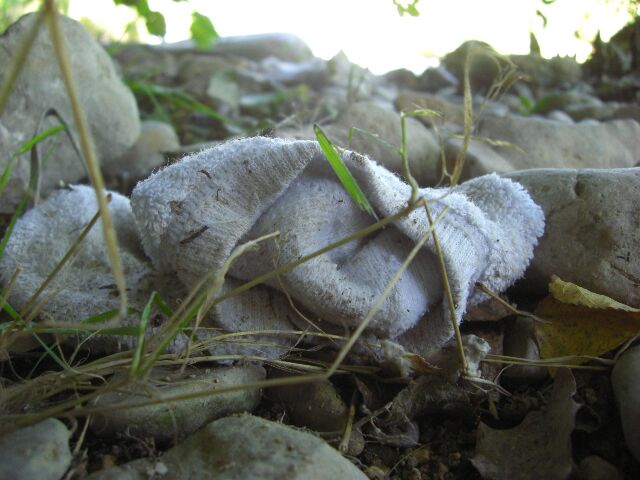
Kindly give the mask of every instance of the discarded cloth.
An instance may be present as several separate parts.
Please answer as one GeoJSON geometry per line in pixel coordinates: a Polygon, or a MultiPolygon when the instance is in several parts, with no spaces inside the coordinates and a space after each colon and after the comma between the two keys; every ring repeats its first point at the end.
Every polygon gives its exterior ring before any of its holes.
{"type": "MultiPolygon", "coordinates": [[[[78,185],[65,188],[53,193],[49,198],[24,214],[16,223],[0,261],[0,279],[5,290],[9,289],[8,303],[27,320],[35,313],[41,321],[71,328],[77,325],[87,329],[83,334],[62,336],[63,340],[75,339],[96,352],[107,353],[133,347],[136,338],[124,335],[95,335],[90,331],[115,327],[132,326],[139,322],[139,315],[132,314],[118,322],[116,314],[120,305],[104,242],[101,221],[95,224],[60,271],[39,295],[33,296],[70,249],[98,211],[98,206],[94,188],[78,185]]],[[[162,287],[165,282],[155,271],[143,252],[132,214],[129,199],[115,192],[111,192],[110,210],[120,246],[120,254],[128,287],[128,298],[131,307],[141,313],[153,290],[161,290],[169,296],[171,291],[162,287]]],[[[180,349],[185,341],[173,344],[172,349],[180,349]]]]}
{"type": "MultiPolygon", "coordinates": [[[[373,223],[373,219],[354,204],[332,171],[316,141],[295,141],[257,137],[229,142],[181,160],[139,183],[132,193],[131,204],[144,248],[159,272],[176,275],[187,289],[210,271],[221,267],[237,245],[278,230],[277,241],[263,241],[259,250],[242,256],[232,267],[227,282],[234,286],[294,261],[373,223]]],[[[426,213],[419,208],[402,220],[315,258],[266,283],[275,291],[285,291],[298,306],[325,322],[341,327],[356,328],[418,240],[427,235],[428,241],[408,267],[366,330],[376,338],[397,339],[423,353],[433,351],[451,337],[451,325],[443,298],[443,283],[426,213]]],[[[476,304],[487,297],[473,287],[477,281],[501,293],[523,274],[544,227],[543,213],[519,184],[493,174],[481,177],[451,189],[420,189],[420,193],[430,204],[442,250],[455,305],[455,317],[459,323],[468,303],[476,304]]],[[[411,189],[401,179],[366,157],[346,150],[341,156],[381,219],[396,213],[407,205],[411,189]]],[[[215,306],[209,319],[211,325],[232,331],[242,329],[242,319],[259,326],[261,319],[244,315],[261,316],[250,297],[239,296],[215,306]]],[[[299,322],[288,309],[285,318],[277,319],[284,325],[299,322]]],[[[276,308],[266,311],[271,318],[279,316],[276,308]]],[[[269,298],[281,297],[272,292],[269,298]]]]}
{"type": "MultiPolygon", "coordinates": [[[[317,143],[257,137],[229,142],[186,158],[162,170],[135,186],[131,200],[114,193],[110,206],[121,247],[132,307],[141,311],[153,290],[161,291],[166,300],[176,302],[205,275],[222,267],[239,244],[278,231],[278,237],[261,242],[259,250],[242,255],[233,265],[221,290],[226,293],[255,277],[292,262],[372,224],[375,220],[356,206],[335,176],[317,143]]],[[[299,315],[304,311],[314,324],[332,325],[341,332],[358,326],[414,246],[423,236],[428,240],[400,278],[364,333],[367,340],[392,339],[414,352],[426,354],[439,348],[453,336],[440,270],[425,211],[421,207],[395,223],[320,255],[267,282],[215,305],[200,326],[199,339],[225,332],[253,332],[309,328],[299,315]]],[[[430,203],[455,305],[455,317],[459,323],[468,303],[479,303],[485,296],[473,288],[477,281],[500,293],[524,273],[545,223],[541,210],[518,183],[489,174],[454,188],[421,189],[419,193],[430,203]]],[[[23,216],[17,223],[0,262],[0,278],[6,287],[20,267],[8,297],[11,305],[21,311],[96,212],[95,192],[88,186],[59,191],[23,216]]],[[[39,297],[43,301],[40,317],[53,322],[78,323],[119,306],[98,221],[82,243],[74,259],[39,297]]],[[[342,157],[380,218],[396,214],[407,205],[411,189],[399,177],[362,155],[345,150],[342,157]]],[[[293,335],[257,336],[261,340],[218,344],[216,353],[255,353],[272,357],[284,354],[296,339],[293,335]]],[[[107,336],[95,350],[128,348],[135,342],[107,336]]],[[[128,325],[137,322],[135,314],[123,322],[128,325]]],[[[183,339],[171,347],[175,350],[185,343],[183,339]]]]}

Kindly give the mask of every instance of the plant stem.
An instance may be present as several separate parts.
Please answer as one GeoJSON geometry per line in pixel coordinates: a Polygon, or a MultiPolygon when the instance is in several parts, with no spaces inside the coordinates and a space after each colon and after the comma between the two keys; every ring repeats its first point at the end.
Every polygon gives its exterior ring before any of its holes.
{"type": "Polygon", "coordinates": [[[105,189],[104,182],[98,163],[86,118],[80,104],[76,86],[71,69],[68,51],[59,24],[58,14],[54,0],[44,0],[44,10],[52,43],[69,98],[70,103],[80,140],[81,147],[85,160],[89,177],[94,188],[101,215],[104,238],[109,259],[120,299],[120,315],[123,319],[127,313],[127,297],[124,271],[118,248],[118,242],[107,200],[103,193],[105,189]]]}
{"type": "Polygon", "coordinates": [[[21,43],[18,51],[13,61],[10,66],[7,76],[0,90],[0,115],[3,112],[13,87],[22,68],[30,50],[40,30],[44,17],[44,12],[39,12],[31,28],[27,33],[26,37],[21,43]]]}

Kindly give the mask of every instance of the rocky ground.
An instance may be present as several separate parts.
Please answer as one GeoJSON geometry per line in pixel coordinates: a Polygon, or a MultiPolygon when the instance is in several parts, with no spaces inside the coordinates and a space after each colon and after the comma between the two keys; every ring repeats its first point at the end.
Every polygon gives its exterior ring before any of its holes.
{"type": "MultiPolygon", "coordinates": [[[[109,328],[137,326],[151,293],[159,291],[169,305],[149,302],[148,333],[160,331],[205,271],[212,231],[186,227],[213,197],[231,210],[240,190],[248,204],[244,219],[263,206],[251,196],[288,198],[284,218],[300,217],[303,230],[307,210],[325,211],[324,196],[341,204],[351,202],[336,181],[314,193],[307,166],[294,163],[316,147],[295,140],[316,140],[313,125],[318,124],[332,141],[371,158],[390,172],[403,173],[399,148],[404,132],[412,172],[421,187],[443,187],[434,192],[474,200],[441,200],[445,206],[476,213],[488,232],[502,232],[498,238],[476,234],[468,217],[459,217],[476,250],[443,250],[447,265],[453,268],[452,284],[465,291],[461,329],[469,369],[463,371],[451,330],[436,341],[434,331],[399,328],[405,310],[385,310],[335,375],[302,384],[285,384],[291,375],[324,371],[334,359],[346,327],[356,328],[369,307],[352,324],[327,321],[333,312],[326,301],[315,304],[308,277],[286,276],[253,290],[248,302],[223,301],[198,327],[174,337],[145,379],[129,380],[136,367],[133,353],[146,332],[66,331],[119,306],[98,224],[54,287],[44,289],[45,302],[33,304],[34,294],[96,212],[94,191],[74,184],[87,183],[84,167],[68,138],[59,133],[38,143],[35,158],[24,145],[29,139],[64,121],[74,127],[73,117],[51,46],[44,33],[38,37],[0,120],[2,168],[11,167],[0,196],[5,232],[14,232],[0,263],[5,309],[1,343],[0,478],[24,479],[243,478],[501,479],[566,478],[595,479],[639,478],[640,467],[640,347],[633,344],[640,327],[640,217],[636,208],[640,195],[640,23],[630,24],[608,43],[595,42],[593,57],[583,66],[568,58],[543,59],[534,49],[529,55],[502,57],[480,42],[468,42],[419,76],[403,69],[377,77],[340,55],[328,61],[315,58],[301,39],[279,34],[220,39],[209,52],[191,45],[98,45],[78,23],[62,19],[79,94],[107,183],[113,193],[110,206],[122,248],[131,305],[139,313],[109,328]],[[251,140],[218,148],[221,170],[193,167],[199,183],[185,179],[182,158],[230,140],[258,136],[291,140],[280,144],[258,139],[273,171],[258,172],[279,188],[246,190],[237,164],[247,162],[242,178],[256,174],[251,140]],[[324,340],[270,335],[263,330],[298,330],[305,315],[335,337],[324,340]],[[497,172],[496,190],[480,190],[482,179],[449,191],[450,178],[464,156],[460,183],[497,172]],[[544,213],[544,235],[535,234],[536,207],[501,189],[517,181],[544,213]],[[33,178],[34,158],[39,167],[38,193],[44,200],[33,206],[23,198],[33,178]],[[37,332],[54,351],[45,351],[22,320],[51,327],[37,332]],[[219,336],[257,330],[248,341],[234,343],[219,336]],[[462,254],[482,255],[485,240],[495,254],[484,263],[462,254]],[[499,265],[527,261],[536,242],[526,273],[499,265]],[[457,274],[476,262],[482,272],[468,274],[465,285],[457,274]],[[192,189],[178,200],[172,189],[182,181],[192,189]],[[470,73],[465,83],[465,60],[471,53],[470,73]],[[567,367],[548,369],[539,358],[567,367]],[[14,226],[15,211],[30,209],[14,226]],[[135,186],[168,163],[173,166],[135,186]],[[502,297],[481,292],[488,284],[502,297]],[[533,230],[510,238],[510,230],[533,230]]],[[[334,207],[341,214],[318,225],[336,238],[322,238],[318,248],[372,222],[369,216],[334,207]]],[[[232,267],[223,294],[276,265],[264,251],[232,267]]],[[[34,16],[24,18],[0,37],[0,65],[10,65],[34,16]]],[[[231,249],[255,235],[236,234],[220,222],[228,249],[217,268],[231,256],[231,249]]],[[[437,274],[439,298],[426,300],[419,314],[432,319],[445,301],[437,274]]],[[[387,178],[357,171],[365,162],[346,157],[359,180],[387,178]]],[[[412,247],[393,237],[397,245],[380,258],[403,252],[396,269],[412,247]]],[[[337,266],[358,253],[345,247],[337,253],[337,266]]],[[[295,259],[311,250],[288,251],[286,243],[277,253],[295,259]]],[[[388,202],[371,198],[377,212],[384,212],[388,202]]],[[[370,275],[385,274],[374,258],[370,275]]],[[[429,267],[427,256],[415,261],[429,267]]]]}

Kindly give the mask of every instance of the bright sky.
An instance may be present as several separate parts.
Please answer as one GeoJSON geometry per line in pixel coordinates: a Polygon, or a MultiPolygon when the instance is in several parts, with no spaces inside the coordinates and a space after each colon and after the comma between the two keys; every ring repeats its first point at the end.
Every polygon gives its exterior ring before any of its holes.
{"type": "MultiPolygon", "coordinates": [[[[163,12],[167,20],[167,41],[172,42],[188,38],[192,10],[209,16],[219,34],[224,36],[272,32],[291,32],[303,38],[317,56],[328,59],[341,50],[354,62],[379,74],[404,66],[418,73],[437,62],[436,58],[453,50],[466,39],[484,40],[502,53],[527,53],[529,48],[529,31],[536,33],[543,56],[574,55],[583,62],[590,52],[589,40],[599,28],[605,40],[627,23],[629,17],[623,7],[615,9],[616,0],[558,0],[550,6],[539,0],[420,0],[418,4],[419,17],[399,16],[392,0],[191,0],[187,2],[176,2],[172,0],[149,0],[150,8],[163,12]],[[546,28],[535,10],[541,10],[549,20],[546,28]],[[578,30],[584,38],[575,38],[578,30]]],[[[71,0],[70,15],[76,19],[85,16],[115,32],[132,17],[128,7],[114,6],[113,0],[71,0]]]]}

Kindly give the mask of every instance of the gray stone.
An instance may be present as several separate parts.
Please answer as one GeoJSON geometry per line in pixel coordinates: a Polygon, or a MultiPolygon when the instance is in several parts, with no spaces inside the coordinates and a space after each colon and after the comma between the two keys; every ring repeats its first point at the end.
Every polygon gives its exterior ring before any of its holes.
{"type": "Polygon", "coordinates": [[[363,100],[374,100],[381,89],[386,90],[391,89],[392,97],[395,98],[396,91],[388,82],[384,82],[384,79],[373,74],[370,71],[350,62],[346,55],[342,51],[327,62],[331,83],[342,88],[345,92],[348,101],[347,105],[353,102],[363,100]]]}
{"type": "Polygon", "coordinates": [[[500,102],[508,108],[510,113],[517,113],[523,115],[529,115],[529,110],[527,100],[524,100],[524,97],[530,101],[531,97],[528,95],[518,95],[512,92],[503,94],[500,98],[500,102]]]}
{"type": "MultiPolygon", "coordinates": [[[[539,349],[534,338],[534,320],[526,317],[518,317],[507,324],[503,344],[504,355],[514,357],[530,360],[540,360],[539,349]]],[[[527,384],[536,384],[547,378],[548,373],[546,368],[533,365],[512,365],[504,371],[502,376],[512,384],[518,385],[527,384]]]]}
{"type": "Polygon", "coordinates": [[[419,77],[418,84],[420,88],[428,92],[437,92],[437,91],[447,87],[458,87],[459,82],[457,78],[443,66],[440,66],[426,69],[419,77]]]}
{"type": "Polygon", "coordinates": [[[628,118],[633,119],[640,122],[640,105],[636,104],[619,104],[617,106],[612,114],[612,118],[621,119],[628,118]]]}
{"type": "Polygon", "coordinates": [[[165,162],[164,152],[176,150],[180,144],[176,132],[170,124],[162,122],[149,120],[142,122],[140,135],[137,141],[126,153],[111,164],[108,171],[111,176],[117,176],[129,181],[139,180],[145,178],[156,168],[162,166],[165,162]]]}
{"type": "MultiPolygon", "coordinates": [[[[400,154],[394,148],[399,150],[401,143],[401,117],[389,104],[386,108],[377,102],[369,101],[356,102],[345,110],[334,123],[323,127],[324,131],[335,144],[368,156],[376,162],[401,175],[402,171],[402,163],[400,154]],[[348,138],[352,128],[357,128],[352,133],[351,142],[348,138]]],[[[412,174],[421,186],[435,185],[440,179],[441,166],[440,149],[436,135],[414,118],[406,118],[406,125],[408,158],[412,174]]],[[[300,129],[276,130],[275,136],[283,138],[316,140],[311,125],[300,129]]]]}
{"type": "Polygon", "coordinates": [[[605,121],[614,118],[616,107],[612,105],[604,104],[596,105],[598,104],[590,104],[579,104],[567,106],[564,110],[571,118],[577,122],[581,122],[585,120],[592,120],[605,121]]]}
{"type": "Polygon", "coordinates": [[[268,33],[252,35],[223,37],[218,39],[211,50],[213,53],[222,54],[226,56],[234,56],[247,58],[253,60],[260,60],[272,56],[286,61],[297,62],[311,59],[313,55],[311,51],[304,41],[295,35],[287,33],[268,33]]]}
{"type": "MultiPolygon", "coordinates": [[[[167,472],[161,478],[165,480],[184,480],[208,478],[219,480],[259,479],[264,480],[348,480],[352,479],[367,480],[366,475],[321,439],[309,433],[251,415],[242,415],[220,419],[210,424],[167,452],[160,460],[167,472]]],[[[143,479],[150,472],[157,470],[157,463],[139,460],[126,465],[99,472],[91,476],[91,480],[132,480],[143,479]]]]}
{"type": "MultiPolygon", "coordinates": [[[[60,17],[60,27],[67,44],[71,66],[81,104],[91,131],[98,159],[104,167],[125,153],[138,137],[140,132],[137,105],[131,92],[120,80],[109,57],[96,40],[78,23],[65,17],[60,17]]],[[[54,117],[48,117],[36,132],[41,117],[50,109],[55,109],[71,127],[76,138],[74,123],[67,94],[48,33],[47,28],[43,27],[37,36],[11,94],[5,109],[0,116],[0,152],[3,152],[0,168],[4,168],[11,156],[26,142],[38,133],[58,124],[54,117]]],[[[74,152],[70,142],[63,132],[39,144],[42,154],[55,145],[59,145],[44,165],[40,175],[43,192],[49,191],[61,182],[76,182],[86,176],[84,163],[74,152]]],[[[12,175],[0,200],[0,211],[12,211],[26,187],[30,171],[29,153],[16,157],[12,175]]],[[[7,66],[11,64],[27,33],[36,19],[36,14],[30,14],[23,17],[9,28],[0,38],[0,65],[7,66]]],[[[0,84],[4,83],[8,67],[0,70],[0,84]]]]}
{"type": "MultiPolygon", "coordinates": [[[[352,105],[327,131],[331,138],[341,145],[346,146],[350,128],[354,127],[377,136],[379,141],[361,132],[354,132],[349,148],[368,156],[392,171],[401,174],[402,170],[402,163],[400,154],[387,148],[381,141],[398,149],[401,145],[402,132],[400,115],[395,111],[385,109],[372,102],[359,102],[352,105]]],[[[406,118],[407,151],[411,172],[421,186],[428,186],[436,184],[440,178],[441,163],[439,142],[435,134],[413,118],[406,118]]]]}
{"type": "Polygon", "coordinates": [[[550,120],[567,124],[571,124],[575,123],[572,117],[565,112],[560,110],[552,110],[546,117],[550,120]]]}
{"type": "MultiPolygon", "coordinates": [[[[98,434],[112,436],[126,432],[138,438],[154,438],[157,443],[165,444],[175,439],[182,439],[213,420],[234,413],[250,411],[257,407],[261,397],[260,389],[248,388],[230,392],[168,402],[136,408],[123,408],[96,414],[90,427],[98,434]]],[[[252,384],[264,379],[265,371],[260,365],[241,366],[206,369],[187,368],[182,374],[179,370],[158,366],[152,373],[147,384],[132,384],[120,390],[106,393],[97,399],[95,405],[99,407],[122,403],[133,404],[156,399],[190,395],[206,391],[252,384]]],[[[111,381],[119,381],[124,378],[119,377],[111,381]]]]}
{"type": "Polygon", "coordinates": [[[511,112],[509,106],[504,103],[505,102],[491,100],[479,95],[473,97],[473,111],[477,118],[485,115],[489,115],[503,117],[509,115],[511,112]]]}
{"type": "MultiPolygon", "coordinates": [[[[177,81],[181,87],[194,96],[198,98],[205,98],[208,93],[213,78],[219,83],[222,79],[231,78],[236,84],[239,83],[236,73],[237,70],[241,68],[243,63],[248,63],[254,66],[253,62],[240,61],[227,58],[199,53],[186,54],[181,57],[178,67],[177,81]]],[[[227,91],[227,98],[221,99],[214,95],[213,98],[236,106],[239,100],[241,87],[238,85],[231,91],[227,91]]]]}
{"type": "Polygon", "coordinates": [[[611,382],[616,399],[627,447],[636,460],[640,461],[640,383],[638,380],[640,377],[640,346],[635,346],[623,354],[618,360],[612,371],[611,378],[611,382]]]}
{"type": "Polygon", "coordinates": [[[545,293],[551,275],[555,274],[562,279],[636,307],[640,307],[640,256],[636,255],[640,248],[640,219],[637,208],[640,198],[640,168],[597,170],[545,169],[517,172],[507,176],[520,183],[528,190],[535,202],[543,208],[546,220],[546,230],[535,251],[534,258],[521,285],[531,293],[545,293]]]}
{"type": "MultiPolygon", "coordinates": [[[[442,115],[436,119],[441,124],[452,123],[459,126],[464,126],[464,112],[462,106],[449,101],[439,96],[427,93],[404,91],[397,96],[395,103],[397,108],[402,111],[409,111],[419,109],[427,109],[435,111],[442,115]]],[[[420,117],[423,122],[429,123],[431,119],[424,117],[420,117]]]]}
{"type": "Polygon", "coordinates": [[[303,83],[316,88],[321,87],[328,80],[328,71],[326,62],[320,59],[316,58],[302,62],[294,62],[284,61],[274,57],[268,57],[260,62],[260,68],[264,76],[272,82],[288,85],[300,84],[303,83]]]}
{"type": "Polygon", "coordinates": [[[531,85],[538,87],[557,87],[578,82],[582,76],[581,65],[572,57],[563,57],[557,56],[550,59],[547,59],[537,54],[530,54],[526,55],[510,55],[509,58],[518,68],[518,74],[523,74],[531,85]]]}
{"type": "Polygon", "coordinates": [[[383,78],[393,84],[397,87],[405,89],[418,89],[418,77],[411,71],[405,68],[401,68],[385,73],[383,76],[383,78]]]}
{"type": "Polygon", "coordinates": [[[317,382],[271,388],[269,391],[271,396],[285,405],[295,425],[306,427],[319,432],[342,431],[346,423],[348,408],[330,381],[325,379],[317,382]]]}
{"type": "Polygon", "coordinates": [[[468,57],[470,57],[469,68],[469,77],[472,89],[475,93],[481,90],[485,91],[489,89],[499,74],[500,66],[505,63],[505,60],[499,60],[499,54],[487,43],[475,40],[464,41],[456,50],[445,55],[441,62],[448,70],[460,80],[461,87],[466,62],[468,57]]]}
{"type": "Polygon", "coordinates": [[[582,480],[623,480],[623,476],[617,468],[599,456],[591,455],[583,459],[578,466],[577,477],[582,480]]]}
{"type": "Polygon", "coordinates": [[[164,478],[167,472],[166,465],[160,461],[153,461],[147,458],[141,458],[119,466],[110,467],[93,473],[86,478],[89,480],[148,480],[156,478],[164,478]],[[164,473],[160,476],[157,469],[164,473]]]}
{"type": "MultiPolygon", "coordinates": [[[[539,114],[546,114],[555,110],[567,111],[573,108],[578,109],[594,108],[603,106],[603,102],[596,97],[586,94],[578,92],[566,91],[568,92],[552,92],[539,99],[535,104],[534,111],[539,114]]],[[[570,115],[575,119],[574,115],[570,115]]]]}
{"type": "Polygon", "coordinates": [[[167,48],[167,44],[155,45],[128,43],[115,43],[109,45],[109,52],[125,78],[142,78],[152,80],[158,78],[172,78],[176,76],[179,70],[179,57],[171,48],[167,48]]]}
{"type": "Polygon", "coordinates": [[[537,168],[620,168],[633,166],[640,158],[640,124],[632,120],[618,120],[604,123],[590,124],[581,123],[572,125],[541,119],[516,116],[506,116],[502,117],[488,115],[480,117],[477,136],[509,142],[520,149],[505,147],[494,147],[498,153],[510,163],[514,170],[537,168]]]}
{"type": "MultiPolygon", "coordinates": [[[[471,140],[464,157],[464,163],[460,179],[462,181],[478,177],[490,172],[503,173],[507,173],[513,171],[511,163],[506,159],[495,149],[485,142],[477,140],[471,140]]],[[[461,151],[463,147],[463,140],[458,138],[450,138],[445,140],[444,144],[445,150],[444,149],[448,171],[452,173],[457,158],[461,155],[461,151]]]]}
{"type": "Polygon", "coordinates": [[[55,419],[49,419],[32,426],[26,427],[0,437],[0,478],[10,480],[60,480],[70,465],[72,458],[68,443],[71,433],[63,423],[55,419]]]}
{"type": "Polygon", "coordinates": [[[572,398],[576,391],[576,383],[569,369],[564,368],[557,371],[552,392],[548,399],[545,408],[529,412],[518,426],[508,429],[495,429],[482,422],[477,428],[475,454],[471,462],[483,478],[497,480],[531,480],[535,479],[564,480],[569,478],[574,468],[573,461],[571,435],[575,428],[575,416],[580,407],[572,398]]]}

